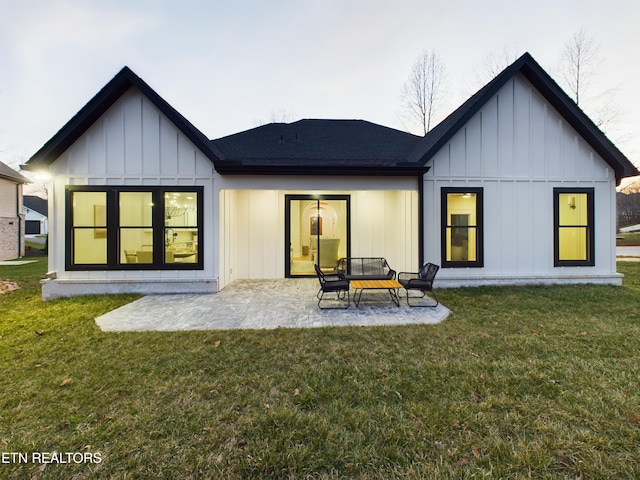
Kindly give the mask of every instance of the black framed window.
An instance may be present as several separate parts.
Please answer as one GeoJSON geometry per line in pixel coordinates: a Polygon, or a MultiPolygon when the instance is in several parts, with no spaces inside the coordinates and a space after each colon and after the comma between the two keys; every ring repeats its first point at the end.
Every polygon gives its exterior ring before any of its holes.
{"type": "Polygon", "coordinates": [[[339,258],[350,256],[351,218],[350,195],[326,195],[293,194],[285,196],[285,277],[315,277],[314,263],[318,265],[321,269],[327,272],[335,271],[339,258]]]}
{"type": "Polygon", "coordinates": [[[594,223],[594,188],[554,188],[554,263],[555,267],[564,266],[595,266],[594,223]]]}
{"type": "Polygon", "coordinates": [[[483,267],[483,188],[467,188],[449,187],[441,189],[441,223],[442,227],[441,238],[442,251],[441,263],[443,267],[483,267]]]}
{"type": "Polygon", "coordinates": [[[202,269],[203,187],[131,187],[125,186],[109,187],[68,186],[66,190],[66,269],[71,270],[142,269],[202,269]]]}

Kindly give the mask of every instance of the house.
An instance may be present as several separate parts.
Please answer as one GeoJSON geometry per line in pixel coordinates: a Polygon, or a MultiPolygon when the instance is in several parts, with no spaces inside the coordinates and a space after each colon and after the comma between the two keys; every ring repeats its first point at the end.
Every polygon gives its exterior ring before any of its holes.
{"type": "Polygon", "coordinates": [[[601,283],[621,285],[615,259],[615,188],[622,178],[639,174],[637,169],[569,98],[530,55],[525,53],[423,138],[361,120],[302,120],[288,124],[273,123],[211,141],[126,66],[22,167],[30,171],[46,170],[52,178],[50,186],[49,279],[43,283],[43,298],[110,292],[216,292],[240,278],[280,278],[312,275],[314,262],[329,270],[340,257],[384,256],[396,271],[415,271],[424,260],[440,264],[438,286],[501,284],[601,283]]]}
{"type": "Polygon", "coordinates": [[[25,219],[25,235],[46,235],[48,232],[48,204],[47,200],[35,195],[24,195],[23,200],[25,219]]]}
{"type": "Polygon", "coordinates": [[[24,256],[25,252],[24,233],[24,216],[22,208],[22,197],[23,185],[30,182],[25,177],[0,161],[0,261],[24,256]]]}

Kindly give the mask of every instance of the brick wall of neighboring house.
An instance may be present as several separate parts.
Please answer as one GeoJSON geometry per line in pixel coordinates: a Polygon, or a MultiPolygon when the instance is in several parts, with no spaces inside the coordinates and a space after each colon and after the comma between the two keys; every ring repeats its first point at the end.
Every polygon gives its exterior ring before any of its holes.
{"type": "Polygon", "coordinates": [[[24,239],[24,215],[20,215],[23,217],[21,222],[17,217],[8,217],[4,216],[0,217],[0,261],[10,259],[16,258],[25,254],[24,246],[24,242],[22,239],[19,243],[18,229],[20,226],[22,230],[22,234],[20,238],[24,239]],[[20,243],[20,252],[19,249],[19,245],[20,243]]]}

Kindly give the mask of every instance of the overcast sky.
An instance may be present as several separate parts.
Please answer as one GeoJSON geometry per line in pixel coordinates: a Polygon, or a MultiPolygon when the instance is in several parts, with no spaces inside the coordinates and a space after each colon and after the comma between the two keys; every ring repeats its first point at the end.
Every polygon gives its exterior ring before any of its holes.
{"type": "Polygon", "coordinates": [[[529,2],[506,0],[173,0],[0,0],[0,161],[15,166],[26,161],[126,64],[210,139],[255,127],[274,118],[292,121],[302,118],[362,119],[404,130],[408,127],[401,119],[401,89],[416,58],[425,50],[435,51],[445,64],[448,88],[447,104],[441,114],[449,113],[490,79],[478,74],[490,58],[529,52],[559,82],[558,63],[562,48],[581,28],[599,44],[600,64],[585,95],[606,97],[618,116],[606,133],[636,165],[640,165],[640,0],[540,0],[529,2]]]}

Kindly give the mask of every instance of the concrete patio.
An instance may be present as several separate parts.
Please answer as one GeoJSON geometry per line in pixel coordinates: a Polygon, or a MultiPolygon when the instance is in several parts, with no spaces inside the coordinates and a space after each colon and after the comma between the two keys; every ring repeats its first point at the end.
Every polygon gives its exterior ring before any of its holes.
{"type": "MultiPolygon", "coordinates": [[[[443,304],[435,308],[411,308],[407,306],[404,290],[400,290],[401,299],[399,308],[394,304],[386,291],[379,292],[369,291],[365,292],[359,307],[355,307],[352,299],[350,307],[345,310],[319,310],[316,296],[319,286],[316,278],[302,278],[304,279],[244,280],[234,282],[217,294],[148,295],[95,319],[102,331],[174,331],[187,330],[304,328],[334,326],[371,326],[421,324],[436,324],[444,320],[450,312],[443,304]]],[[[334,298],[329,293],[324,298],[334,298]]],[[[328,302],[322,306],[333,306],[328,302]]]]}

